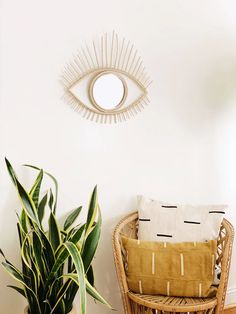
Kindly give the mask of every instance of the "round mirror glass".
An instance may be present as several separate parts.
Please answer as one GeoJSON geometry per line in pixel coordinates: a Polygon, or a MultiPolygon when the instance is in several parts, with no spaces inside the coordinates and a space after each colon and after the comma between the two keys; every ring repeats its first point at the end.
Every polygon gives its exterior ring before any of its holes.
{"type": "Polygon", "coordinates": [[[110,73],[102,73],[95,77],[93,81],[92,82],[92,88],[91,92],[92,94],[92,98],[94,101],[95,105],[105,110],[111,110],[116,108],[122,105],[123,102],[125,97],[125,92],[126,92],[124,83],[122,79],[118,76],[116,74],[110,73]]]}

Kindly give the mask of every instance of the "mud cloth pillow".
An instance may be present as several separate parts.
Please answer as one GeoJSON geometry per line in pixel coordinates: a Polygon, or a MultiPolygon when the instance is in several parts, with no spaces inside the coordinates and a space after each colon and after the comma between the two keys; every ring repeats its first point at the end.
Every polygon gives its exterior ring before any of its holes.
{"type": "Polygon", "coordinates": [[[203,205],[195,206],[191,205],[171,204],[149,199],[142,196],[138,196],[138,202],[139,222],[138,239],[146,241],[173,242],[192,242],[190,241],[202,242],[213,239],[216,240],[219,234],[221,223],[228,205],[203,205]]]}
{"type": "Polygon", "coordinates": [[[163,295],[171,296],[194,297],[210,297],[216,295],[216,288],[211,286],[213,281],[215,265],[215,260],[217,245],[215,240],[202,243],[176,243],[148,242],[122,237],[123,246],[126,253],[126,271],[128,287],[131,291],[142,294],[163,295]]]}

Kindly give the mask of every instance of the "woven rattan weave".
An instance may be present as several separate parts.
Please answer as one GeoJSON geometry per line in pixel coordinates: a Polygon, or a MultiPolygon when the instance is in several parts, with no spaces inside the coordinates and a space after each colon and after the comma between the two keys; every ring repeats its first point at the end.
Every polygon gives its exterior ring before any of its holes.
{"type": "Polygon", "coordinates": [[[121,235],[136,239],[137,238],[138,222],[138,213],[136,212],[127,216],[119,222],[114,231],[113,236],[113,248],[115,264],[120,288],[121,291],[125,314],[158,314],[181,313],[198,313],[209,314],[213,313],[218,314],[223,312],[229,272],[231,257],[234,234],[234,228],[225,218],[222,223],[218,239],[217,260],[217,264],[221,269],[220,283],[218,288],[216,297],[210,298],[185,298],[147,295],[143,295],[131,292],[128,288],[126,278],[125,268],[126,266],[125,253],[121,243],[121,235]]]}

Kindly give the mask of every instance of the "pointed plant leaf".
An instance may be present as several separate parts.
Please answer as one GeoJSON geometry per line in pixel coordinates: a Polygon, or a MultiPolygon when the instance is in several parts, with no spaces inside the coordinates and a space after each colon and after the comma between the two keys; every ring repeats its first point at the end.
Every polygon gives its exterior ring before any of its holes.
{"type": "MultiPolygon", "coordinates": [[[[74,298],[77,293],[78,289],[78,285],[73,282],[70,284],[69,291],[69,297],[67,297],[67,301],[66,303],[68,307],[67,310],[69,311],[71,307],[69,307],[70,303],[72,306],[74,298]]],[[[88,270],[86,275],[87,279],[92,286],[94,286],[94,275],[92,266],[91,264],[88,270]]],[[[73,270],[68,268],[68,273],[73,272],[73,270]]],[[[68,264],[69,266],[69,261],[70,257],[68,260],[68,264]]]]}
{"type": "MultiPolygon", "coordinates": [[[[68,258],[68,262],[68,266],[71,272],[71,257],[68,257],[68,253],[66,249],[65,249],[63,245],[61,245],[58,249],[56,253],[57,259],[49,276],[50,279],[49,282],[57,271],[64,261],[68,258]]],[[[71,310],[72,304],[75,296],[78,290],[78,287],[73,283],[72,283],[69,288],[69,292],[67,293],[71,296],[66,295],[67,300],[66,305],[66,310],[69,311],[71,310]]],[[[75,244],[76,244],[80,241],[81,237],[83,234],[86,224],[84,224],[78,229],[70,236],[69,241],[75,244]]]]}
{"type": "Polygon", "coordinates": [[[22,247],[22,245],[24,238],[24,234],[23,236],[24,231],[22,230],[19,221],[17,224],[18,238],[19,236],[20,247],[22,247]]]}
{"type": "Polygon", "coordinates": [[[32,199],[23,187],[18,180],[14,170],[9,161],[5,158],[6,163],[8,171],[13,182],[17,189],[21,204],[26,211],[28,216],[35,222],[38,223],[38,219],[35,206],[32,199]]]}
{"type": "MultiPolygon", "coordinates": [[[[55,263],[54,263],[50,273],[49,273],[46,284],[47,286],[50,285],[57,272],[63,264],[68,257],[69,255],[69,253],[62,243],[56,252],[56,259],[55,263]]],[[[78,229],[69,241],[75,244],[78,242],[84,230],[85,226],[85,224],[78,229]]]]}
{"type": "Polygon", "coordinates": [[[40,229],[40,237],[42,241],[43,245],[43,253],[45,256],[44,260],[46,264],[49,271],[51,271],[52,268],[55,262],[55,257],[52,246],[46,235],[40,229]]]}
{"type": "Polygon", "coordinates": [[[9,159],[5,158],[5,162],[6,162],[7,169],[12,180],[14,184],[15,185],[16,185],[16,181],[17,177],[15,172],[11,164],[8,160],[9,159]]]}
{"type": "MultiPolygon", "coordinates": [[[[53,212],[55,215],[57,203],[58,191],[58,183],[55,177],[49,173],[48,172],[44,172],[45,174],[51,178],[54,183],[55,187],[55,198],[53,212]]],[[[37,167],[32,165],[26,164],[23,166],[29,167],[36,170],[40,170],[41,169],[37,167]]]]}
{"type": "MultiPolygon", "coordinates": [[[[113,308],[111,306],[98,292],[89,282],[86,277],[85,281],[86,285],[86,289],[87,293],[93,297],[94,299],[107,306],[111,309],[113,308]]],[[[78,287],[80,286],[79,283],[77,274],[71,273],[69,274],[63,275],[63,277],[73,280],[77,285],[78,287]]]]}
{"type": "Polygon", "coordinates": [[[54,197],[51,189],[50,188],[49,197],[49,207],[51,210],[52,211],[53,211],[53,207],[54,197]]]}
{"type": "Polygon", "coordinates": [[[20,288],[16,286],[11,285],[7,285],[7,287],[12,288],[12,289],[17,291],[19,293],[26,298],[25,292],[24,289],[20,288]]]}
{"type": "Polygon", "coordinates": [[[79,287],[73,280],[73,283],[72,281],[68,290],[68,294],[66,296],[66,311],[69,312],[70,312],[73,307],[73,304],[75,297],[76,296],[79,289],[79,287]]]}
{"type": "Polygon", "coordinates": [[[85,273],[88,270],[94,257],[94,255],[96,251],[100,237],[101,231],[101,223],[102,223],[100,210],[98,206],[98,220],[95,226],[87,237],[83,246],[82,257],[84,265],[85,273]]]}
{"type": "Polygon", "coordinates": [[[39,222],[36,209],[32,199],[31,198],[24,188],[16,178],[16,185],[21,203],[23,207],[30,219],[32,219],[39,227],[39,222]]]}
{"type": "Polygon", "coordinates": [[[85,314],[86,302],[85,290],[83,291],[82,292],[84,285],[85,287],[84,279],[85,281],[85,276],[83,264],[81,256],[79,251],[75,244],[67,241],[60,246],[65,246],[65,249],[61,251],[52,269],[52,270],[47,279],[46,286],[47,287],[52,284],[53,279],[58,280],[58,278],[55,278],[55,274],[56,276],[58,270],[68,257],[71,256],[73,262],[75,266],[76,271],[78,275],[78,279],[81,284],[80,298],[81,308],[81,313],[85,314]]]}
{"type": "Polygon", "coordinates": [[[95,288],[91,285],[87,279],[86,280],[86,290],[94,299],[107,306],[111,309],[112,309],[111,305],[101,296],[95,288]]]}
{"type": "Polygon", "coordinates": [[[75,244],[77,244],[81,238],[86,226],[86,224],[84,224],[78,229],[77,229],[69,239],[69,241],[75,244]]]}
{"type": "Polygon", "coordinates": [[[97,215],[97,186],[95,186],[94,190],[93,190],[89,205],[88,213],[87,218],[86,225],[86,229],[85,236],[87,236],[88,235],[97,215]]]}
{"type": "Polygon", "coordinates": [[[43,178],[43,170],[41,169],[33,185],[33,186],[30,191],[29,195],[31,196],[36,208],[38,208],[38,204],[39,196],[41,185],[43,178]]]}
{"type": "Polygon", "coordinates": [[[49,274],[46,283],[46,287],[48,287],[52,282],[58,271],[68,257],[69,256],[69,252],[65,249],[62,249],[63,243],[60,248],[60,253],[57,258],[50,273],[49,274]]]}
{"type": "Polygon", "coordinates": [[[37,294],[38,285],[38,281],[37,270],[35,273],[35,266],[33,262],[31,267],[28,267],[24,262],[22,258],[22,271],[24,279],[25,282],[27,286],[28,286],[37,294]]]}
{"type": "Polygon", "coordinates": [[[80,313],[82,314],[86,314],[86,292],[85,275],[83,263],[80,253],[77,247],[74,243],[70,242],[65,242],[64,245],[68,251],[72,259],[75,266],[77,276],[80,289],[79,288],[80,302],[80,313]]]}
{"type": "Polygon", "coordinates": [[[49,240],[51,244],[54,251],[56,251],[59,246],[61,241],[60,237],[60,233],[58,225],[55,217],[53,213],[53,212],[50,213],[49,222],[49,240]]]}
{"type": "Polygon", "coordinates": [[[6,260],[5,254],[3,252],[1,248],[0,250],[0,254],[2,255],[5,260],[6,260]]]}
{"type": "Polygon", "coordinates": [[[30,251],[30,247],[29,242],[30,244],[30,238],[29,234],[27,234],[24,239],[22,244],[21,251],[21,257],[24,262],[25,265],[29,268],[31,268],[30,261],[31,263],[30,251]]]}
{"type": "Polygon", "coordinates": [[[2,262],[2,264],[5,270],[16,280],[24,285],[25,285],[23,278],[23,276],[20,272],[19,270],[18,270],[12,265],[6,262],[2,262]]]}
{"type": "MultiPolygon", "coordinates": [[[[51,314],[55,313],[55,312],[57,309],[58,304],[59,304],[66,293],[71,283],[70,279],[69,281],[68,279],[62,286],[59,291],[57,295],[56,300],[57,300],[56,303],[52,309],[50,313],[51,314]]],[[[57,278],[60,279],[64,277],[59,277],[61,278],[57,278]]]]}
{"type": "Polygon", "coordinates": [[[82,209],[81,205],[80,207],[77,208],[72,211],[68,216],[65,221],[64,225],[64,229],[65,231],[72,225],[79,215],[82,209]]]}
{"type": "Polygon", "coordinates": [[[25,234],[29,233],[28,232],[27,223],[27,216],[24,209],[22,209],[20,216],[20,223],[21,227],[25,234]]]}
{"type": "Polygon", "coordinates": [[[93,287],[94,285],[94,274],[92,265],[91,264],[88,270],[86,275],[89,282],[93,287]]]}
{"type": "Polygon", "coordinates": [[[43,258],[43,247],[42,242],[38,234],[34,231],[33,234],[33,239],[32,246],[34,254],[35,261],[39,272],[44,283],[46,276],[46,271],[45,264],[43,258]]]}
{"type": "Polygon", "coordinates": [[[7,259],[2,250],[0,248],[0,253],[3,257],[4,258],[6,263],[11,264],[9,265],[13,266],[11,262],[8,260],[7,259]]]}
{"type": "Polygon", "coordinates": [[[44,216],[45,208],[45,207],[47,203],[47,197],[48,197],[47,193],[46,193],[39,203],[38,208],[38,215],[39,221],[42,227],[42,221],[44,216]]]}
{"type": "Polygon", "coordinates": [[[75,234],[75,233],[82,225],[83,224],[80,224],[76,225],[77,226],[71,228],[68,232],[65,233],[67,233],[66,240],[70,239],[73,234],[75,234]]]}

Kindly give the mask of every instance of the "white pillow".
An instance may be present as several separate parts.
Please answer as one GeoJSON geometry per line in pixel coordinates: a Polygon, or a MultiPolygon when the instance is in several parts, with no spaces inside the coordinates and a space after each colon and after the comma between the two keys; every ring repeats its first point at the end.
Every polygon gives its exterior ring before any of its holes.
{"type": "Polygon", "coordinates": [[[138,236],[139,239],[145,241],[174,242],[203,242],[209,240],[217,239],[218,237],[221,224],[227,205],[202,205],[198,206],[188,205],[172,204],[146,198],[142,196],[138,196],[139,227],[138,236]]]}

